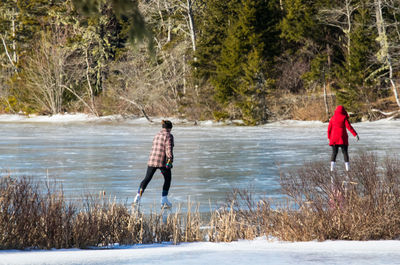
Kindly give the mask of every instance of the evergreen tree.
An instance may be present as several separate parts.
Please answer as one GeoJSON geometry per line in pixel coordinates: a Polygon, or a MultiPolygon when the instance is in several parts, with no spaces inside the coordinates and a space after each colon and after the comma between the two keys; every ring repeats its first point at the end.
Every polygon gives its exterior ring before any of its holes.
{"type": "Polygon", "coordinates": [[[276,54],[277,48],[278,32],[276,27],[278,22],[277,15],[278,10],[277,6],[266,1],[244,0],[237,4],[237,18],[228,29],[227,36],[222,45],[220,58],[216,63],[216,75],[210,80],[215,87],[215,95],[218,101],[227,106],[232,104],[240,109],[240,117],[248,124],[254,124],[265,121],[266,113],[266,108],[265,101],[267,85],[265,80],[271,76],[273,58],[276,54]]]}
{"type": "MultiPolygon", "coordinates": [[[[330,79],[330,70],[340,49],[337,45],[338,34],[335,28],[327,25],[324,20],[319,14],[319,10],[324,9],[329,9],[334,3],[324,0],[313,1],[307,0],[283,0],[284,15],[280,24],[281,36],[284,41],[284,55],[294,59],[294,60],[304,62],[307,67],[303,69],[301,74],[298,78],[306,82],[304,88],[313,87],[314,83],[325,82],[325,79],[330,79]]],[[[286,73],[281,73],[284,79],[286,73]]],[[[289,70],[291,66],[284,68],[289,70]]]]}
{"type": "Polygon", "coordinates": [[[281,37],[285,39],[290,42],[303,43],[308,39],[316,38],[313,34],[317,33],[315,29],[316,25],[316,18],[315,1],[305,0],[284,0],[283,3],[285,13],[280,23],[281,37]]]}
{"type": "Polygon", "coordinates": [[[199,33],[198,37],[197,50],[195,54],[196,60],[192,63],[196,69],[195,75],[199,78],[207,81],[210,77],[215,76],[216,68],[216,62],[219,58],[221,56],[222,44],[226,38],[228,33],[228,29],[232,23],[236,20],[237,14],[237,6],[240,1],[236,0],[221,1],[219,0],[204,0],[204,11],[203,9],[204,17],[199,18],[198,29],[199,33]]]}

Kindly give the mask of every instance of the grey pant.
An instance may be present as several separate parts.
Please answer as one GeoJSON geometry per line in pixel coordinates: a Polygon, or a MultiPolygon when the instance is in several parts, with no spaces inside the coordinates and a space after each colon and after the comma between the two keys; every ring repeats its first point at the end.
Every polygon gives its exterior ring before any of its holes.
{"type": "Polygon", "coordinates": [[[332,150],[331,161],[336,162],[336,158],[338,153],[339,146],[341,149],[344,157],[344,161],[347,162],[349,162],[348,147],[348,145],[332,145],[332,150]]]}

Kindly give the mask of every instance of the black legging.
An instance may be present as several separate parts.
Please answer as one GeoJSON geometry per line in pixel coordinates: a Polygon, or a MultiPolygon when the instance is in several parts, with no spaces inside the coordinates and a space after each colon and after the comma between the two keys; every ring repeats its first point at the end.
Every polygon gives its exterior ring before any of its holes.
{"type": "Polygon", "coordinates": [[[141,183],[140,185],[141,193],[143,193],[147,186],[148,185],[157,169],[160,169],[161,172],[164,177],[164,182],[163,187],[162,196],[167,196],[170,188],[171,182],[171,171],[170,167],[168,170],[166,167],[152,167],[148,166],[145,178],[144,179],[141,183]]]}
{"type": "Polygon", "coordinates": [[[344,161],[347,162],[349,162],[348,149],[348,145],[332,145],[332,150],[331,161],[336,162],[336,155],[337,157],[339,146],[341,149],[344,157],[344,161]]]}

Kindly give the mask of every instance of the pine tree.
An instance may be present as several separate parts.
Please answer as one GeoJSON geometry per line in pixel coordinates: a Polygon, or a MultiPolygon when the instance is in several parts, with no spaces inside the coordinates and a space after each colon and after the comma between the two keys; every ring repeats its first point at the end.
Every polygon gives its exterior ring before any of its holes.
{"type": "Polygon", "coordinates": [[[216,68],[216,60],[221,56],[222,44],[226,38],[228,33],[228,29],[237,16],[237,9],[236,7],[240,1],[236,0],[221,1],[219,0],[205,0],[203,13],[206,14],[200,19],[199,17],[198,30],[199,32],[198,37],[197,50],[195,54],[196,59],[193,63],[193,65],[196,69],[195,75],[199,78],[207,81],[210,77],[215,76],[216,68]]]}
{"type": "Polygon", "coordinates": [[[269,79],[273,58],[276,54],[278,38],[278,33],[276,29],[277,23],[277,6],[265,1],[245,0],[236,6],[237,10],[237,18],[228,29],[227,36],[222,45],[221,52],[221,56],[216,63],[216,75],[210,80],[215,87],[215,95],[217,100],[226,106],[233,104],[240,112],[240,117],[248,124],[255,124],[266,120],[266,106],[265,101],[267,85],[265,80],[269,79]]]}
{"type": "Polygon", "coordinates": [[[283,3],[285,14],[280,23],[281,37],[289,41],[294,42],[300,42],[302,43],[306,40],[312,38],[314,33],[316,33],[315,29],[316,25],[316,18],[315,1],[303,0],[284,0],[283,3]]]}

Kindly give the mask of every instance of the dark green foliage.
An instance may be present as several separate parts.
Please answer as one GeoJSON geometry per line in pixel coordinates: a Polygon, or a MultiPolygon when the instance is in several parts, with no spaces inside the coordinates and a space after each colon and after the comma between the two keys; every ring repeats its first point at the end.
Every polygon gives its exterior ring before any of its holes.
{"type": "Polygon", "coordinates": [[[150,33],[146,27],[145,21],[141,13],[140,13],[137,0],[114,0],[110,1],[100,0],[73,0],[74,5],[84,14],[94,17],[102,16],[105,5],[109,6],[119,20],[124,21],[125,32],[130,42],[134,43],[138,40],[142,40],[147,37],[151,44],[150,33]]]}
{"type": "Polygon", "coordinates": [[[278,33],[277,26],[279,15],[278,6],[272,1],[260,1],[244,0],[242,1],[227,1],[223,7],[223,2],[209,1],[210,14],[220,14],[224,10],[229,10],[224,19],[210,21],[203,26],[207,33],[200,41],[197,66],[200,74],[203,78],[209,77],[215,89],[215,99],[225,107],[233,107],[239,110],[240,116],[236,117],[231,113],[231,118],[242,118],[248,124],[255,124],[266,120],[266,92],[268,87],[266,79],[270,79],[273,60],[278,50],[278,33]],[[207,63],[201,65],[202,61],[207,63]]]}
{"type": "Polygon", "coordinates": [[[235,18],[237,14],[236,14],[234,6],[238,4],[238,0],[223,1],[215,0],[205,0],[204,14],[208,14],[201,19],[199,19],[198,27],[199,35],[197,49],[195,56],[198,59],[193,63],[196,68],[196,74],[201,78],[207,79],[215,75],[216,67],[216,60],[220,57],[222,48],[222,42],[226,39],[228,26],[235,18]]]}
{"type": "Polygon", "coordinates": [[[298,42],[304,42],[307,38],[311,38],[313,33],[315,32],[316,23],[315,18],[316,11],[314,7],[315,5],[315,1],[301,0],[285,0],[283,2],[285,9],[285,14],[281,21],[280,26],[281,32],[281,37],[289,41],[298,42]]]}

